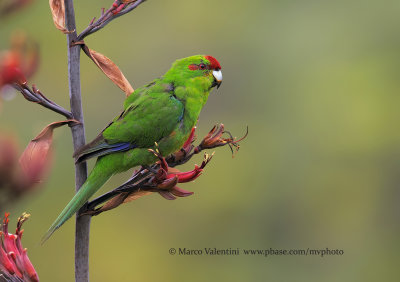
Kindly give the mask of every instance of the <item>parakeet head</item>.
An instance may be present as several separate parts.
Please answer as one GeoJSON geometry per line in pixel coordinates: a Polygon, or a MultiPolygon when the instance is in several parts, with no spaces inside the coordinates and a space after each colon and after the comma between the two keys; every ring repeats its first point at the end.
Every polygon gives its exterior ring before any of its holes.
{"type": "Polygon", "coordinates": [[[221,65],[214,57],[206,55],[196,55],[186,58],[180,59],[174,62],[171,68],[167,73],[172,74],[178,80],[183,82],[188,79],[196,79],[201,80],[208,84],[210,89],[216,85],[218,89],[222,82],[222,78],[221,65]]]}

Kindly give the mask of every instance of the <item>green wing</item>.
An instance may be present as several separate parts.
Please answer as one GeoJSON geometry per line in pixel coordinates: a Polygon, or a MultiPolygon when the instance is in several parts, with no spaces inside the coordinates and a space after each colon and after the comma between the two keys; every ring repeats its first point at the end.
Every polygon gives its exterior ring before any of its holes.
{"type": "Polygon", "coordinates": [[[73,156],[77,158],[77,162],[81,162],[93,157],[97,157],[115,152],[124,151],[134,148],[147,148],[151,147],[162,138],[171,134],[174,129],[182,119],[184,111],[184,105],[170,93],[164,92],[144,91],[138,91],[137,96],[132,103],[126,106],[125,110],[110,123],[102,132],[98,137],[78,150],[73,156]]]}
{"type": "Polygon", "coordinates": [[[152,93],[140,97],[127,107],[123,113],[111,124],[104,130],[102,135],[108,144],[114,144],[124,142],[129,142],[133,144],[137,147],[145,148],[153,146],[155,142],[170,134],[181,120],[183,116],[184,108],[183,104],[173,96],[166,93],[152,93]]]}

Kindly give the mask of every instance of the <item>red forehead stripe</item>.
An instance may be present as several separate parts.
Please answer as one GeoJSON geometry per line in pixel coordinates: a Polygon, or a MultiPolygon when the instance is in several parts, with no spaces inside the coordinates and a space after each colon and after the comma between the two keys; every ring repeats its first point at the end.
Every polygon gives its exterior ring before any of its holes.
{"type": "Polygon", "coordinates": [[[211,56],[205,56],[205,60],[206,58],[210,63],[211,70],[212,69],[221,69],[220,63],[213,57],[211,56]]]}

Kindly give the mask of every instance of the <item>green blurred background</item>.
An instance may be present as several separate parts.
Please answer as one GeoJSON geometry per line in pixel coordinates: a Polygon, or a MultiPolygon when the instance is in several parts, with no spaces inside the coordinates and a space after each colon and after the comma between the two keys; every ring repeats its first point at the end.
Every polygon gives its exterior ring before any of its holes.
{"type": "MultiPolygon", "coordinates": [[[[135,88],[164,73],[175,59],[195,54],[211,54],[219,60],[223,68],[224,82],[220,89],[213,92],[200,118],[197,136],[202,137],[217,122],[223,122],[235,136],[241,136],[248,124],[250,133],[234,159],[227,148],[220,148],[202,177],[181,187],[196,192],[192,197],[168,201],[153,194],[92,219],[90,250],[90,278],[94,281],[398,281],[400,252],[399,239],[399,182],[400,144],[399,119],[400,1],[310,1],[149,0],[132,13],[120,18],[85,40],[89,47],[108,56],[118,65],[135,88]],[[284,249],[344,249],[344,256],[273,256],[170,256],[168,250],[173,247],[200,249],[207,247],[225,248],[284,249]]],[[[43,246],[38,245],[40,238],[73,194],[74,187],[71,137],[68,128],[60,128],[55,135],[55,160],[49,179],[41,190],[27,197],[11,209],[13,225],[23,210],[33,215],[25,225],[24,243],[42,281],[74,281],[74,219],[70,221],[43,246]]],[[[47,1],[37,1],[27,9],[0,21],[0,49],[7,49],[9,35],[20,28],[41,43],[41,68],[31,80],[50,98],[65,107],[69,106],[65,36],[54,28],[47,1]]],[[[124,94],[104,76],[86,56],[82,55],[82,87],[87,139],[91,139],[121,110],[124,94]]],[[[23,148],[46,124],[63,118],[25,101],[19,94],[14,100],[4,103],[0,118],[0,131],[15,133],[23,148]]],[[[110,0],[75,1],[78,31],[84,29],[93,16],[99,16],[100,8],[112,5],[110,0]]],[[[130,173],[113,178],[100,192],[118,186],[130,173]]],[[[187,168],[202,161],[199,155],[187,168]]]]}

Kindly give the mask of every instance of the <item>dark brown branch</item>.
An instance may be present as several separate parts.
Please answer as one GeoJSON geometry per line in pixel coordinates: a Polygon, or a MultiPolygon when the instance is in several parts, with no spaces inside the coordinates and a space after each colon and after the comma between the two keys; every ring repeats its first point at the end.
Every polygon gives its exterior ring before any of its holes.
{"type": "Polygon", "coordinates": [[[121,10],[117,12],[118,8],[113,5],[107,11],[103,12],[99,19],[95,21],[95,18],[91,21],[88,27],[79,34],[76,41],[80,41],[82,40],[89,35],[105,27],[108,23],[117,18],[132,11],[133,10],[141,4],[147,0],[137,0],[127,4],[120,3],[122,2],[118,1],[115,2],[121,4],[119,5],[124,5],[122,9],[121,10]]]}
{"type": "Polygon", "coordinates": [[[16,83],[12,85],[16,89],[21,92],[25,99],[31,102],[33,102],[38,104],[46,108],[51,110],[64,116],[68,119],[73,119],[73,117],[72,113],[50,100],[46,97],[33,85],[31,90],[26,83],[22,84],[16,83]]]}
{"type": "MultiPolygon", "coordinates": [[[[65,21],[66,29],[74,32],[67,34],[68,58],[69,90],[70,97],[71,111],[75,120],[76,119],[82,123],[77,126],[71,127],[74,149],[74,151],[85,144],[85,133],[83,115],[81,96],[80,67],[80,46],[73,46],[72,44],[77,38],[74,9],[72,0],[65,0],[65,21]]],[[[77,214],[76,220],[75,241],[75,282],[89,282],[89,250],[90,216],[80,216],[81,210],[77,214]]],[[[87,163],[75,164],[75,189],[78,191],[87,178],[87,163]]]]}

